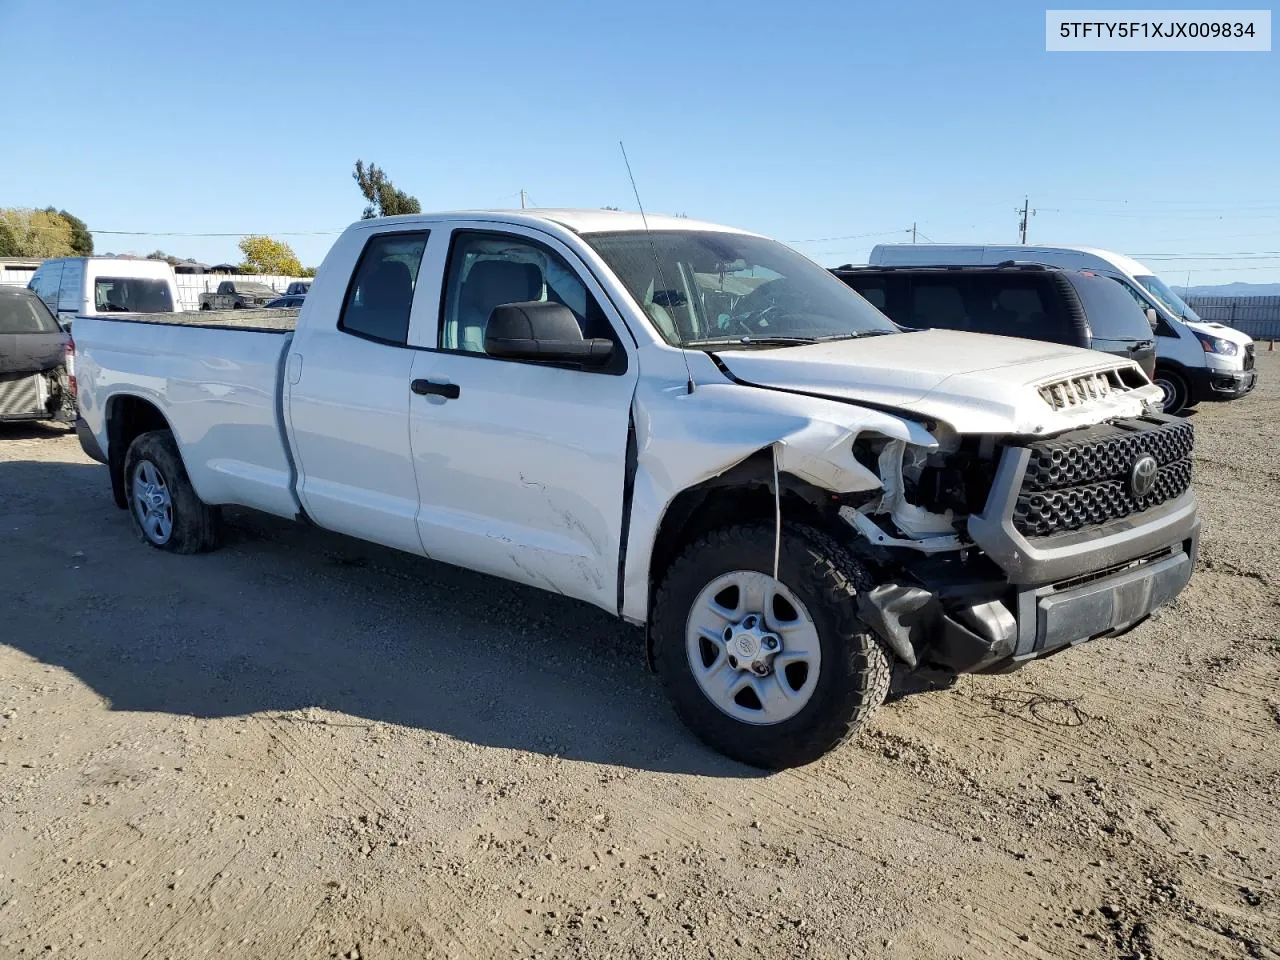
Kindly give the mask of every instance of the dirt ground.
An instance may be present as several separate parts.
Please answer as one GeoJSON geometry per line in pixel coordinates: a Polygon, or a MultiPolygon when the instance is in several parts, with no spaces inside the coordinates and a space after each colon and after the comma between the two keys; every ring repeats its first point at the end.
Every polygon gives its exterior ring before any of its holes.
{"type": "Polygon", "coordinates": [[[233,515],[223,551],[178,558],[142,546],[111,502],[106,474],[60,428],[0,427],[0,957],[166,958],[617,957],[979,957],[1280,958],[1280,354],[1262,353],[1256,394],[1197,412],[1197,480],[1205,526],[1200,566],[1188,590],[1156,621],[1000,678],[962,678],[955,687],[891,702],[860,741],[809,767],[766,777],[705,751],[676,723],[642,662],[639,634],[580,604],[253,515],[233,515]]]}

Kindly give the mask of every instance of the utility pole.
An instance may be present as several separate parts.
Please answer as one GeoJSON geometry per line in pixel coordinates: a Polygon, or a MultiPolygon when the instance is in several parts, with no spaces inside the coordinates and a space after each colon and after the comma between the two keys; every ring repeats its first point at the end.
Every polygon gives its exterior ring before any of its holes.
{"type": "Polygon", "coordinates": [[[1015,212],[1021,213],[1020,230],[1020,243],[1024,245],[1027,243],[1027,233],[1029,216],[1035,215],[1035,211],[1029,208],[1029,197],[1024,194],[1024,205],[1021,209],[1015,208],[1015,212]]]}
{"type": "Polygon", "coordinates": [[[911,230],[912,237],[911,241],[913,244],[917,242],[917,226],[916,222],[913,222],[911,230]]]}
{"type": "Polygon", "coordinates": [[[526,209],[526,192],[522,187],[520,190],[520,203],[521,209],[526,209]]]}

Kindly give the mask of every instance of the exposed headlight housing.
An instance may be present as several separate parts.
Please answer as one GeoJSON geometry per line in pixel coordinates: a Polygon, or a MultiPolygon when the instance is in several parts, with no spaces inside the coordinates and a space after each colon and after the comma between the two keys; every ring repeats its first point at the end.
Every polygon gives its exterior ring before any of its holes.
{"type": "Polygon", "coordinates": [[[1196,331],[1195,334],[1205,353],[1213,353],[1228,356],[1235,356],[1239,351],[1238,345],[1231,341],[1196,331]]]}

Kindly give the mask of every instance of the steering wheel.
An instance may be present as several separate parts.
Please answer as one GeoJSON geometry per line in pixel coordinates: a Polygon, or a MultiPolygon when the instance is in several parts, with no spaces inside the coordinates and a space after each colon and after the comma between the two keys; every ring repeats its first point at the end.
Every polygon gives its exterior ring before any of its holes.
{"type": "Polygon", "coordinates": [[[738,299],[729,318],[729,323],[735,325],[746,335],[755,335],[761,332],[763,323],[767,323],[770,317],[782,309],[781,299],[788,299],[788,313],[795,312],[789,308],[801,304],[804,298],[796,295],[794,283],[783,276],[762,284],[747,294],[738,299]]]}

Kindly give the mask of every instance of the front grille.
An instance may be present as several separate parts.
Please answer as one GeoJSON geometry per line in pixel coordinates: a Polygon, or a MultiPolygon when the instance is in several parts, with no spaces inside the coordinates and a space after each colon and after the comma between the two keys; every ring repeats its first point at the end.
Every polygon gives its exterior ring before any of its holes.
{"type": "Polygon", "coordinates": [[[1255,359],[1255,347],[1253,343],[1250,343],[1245,346],[1245,353],[1243,365],[1243,369],[1247,371],[1254,369],[1255,359]]]}
{"type": "Polygon", "coordinates": [[[1029,444],[1030,456],[1013,515],[1014,527],[1025,536],[1041,537],[1123,518],[1180,496],[1191,484],[1194,431],[1190,423],[1174,417],[1143,417],[1073,431],[1057,438],[1029,444]],[[1159,465],[1152,490],[1139,499],[1130,486],[1130,473],[1136,460],[1144,454],[1151,454],[1159,465]]]}
{"type": "Polygon", "coordinates": [[[1043,400],[1054,410],[1067,409],[1080,406],[1092,401],[1104,398],[1115,392],[1121,392],[1127,389],[1121,381],[1117,371],[1106,371],[1097,373],[1074,377],[1041,386],[1039,392],[1043,400]]]}

